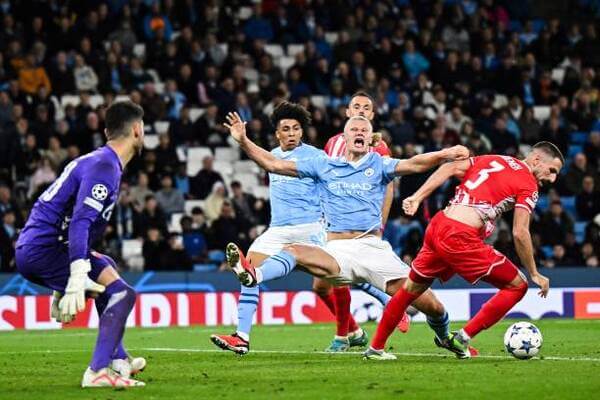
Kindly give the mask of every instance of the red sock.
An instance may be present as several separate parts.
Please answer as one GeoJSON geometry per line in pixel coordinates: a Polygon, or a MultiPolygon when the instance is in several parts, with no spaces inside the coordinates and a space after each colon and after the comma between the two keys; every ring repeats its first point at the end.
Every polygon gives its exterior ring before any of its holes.
{"type": "Polygon", "coordinates": [[[521,300],[527,291],[527,283],[523,283],[516,287],[511,287],[500,289],[490,300],[485,303],[479,311],[464,327],[464,331],[472,338],[481,331],[492,326],[505,316],[511,308],[521,300]]]}
{"type": "Polygon", "coordinates": [[[377,329],[372,341],[371,346],[373,349],[380,350],[384,349],[387,340],[398,324],[404,313],[410,304],[422,294],[420,293],[414,293],[406,291],[403,287],[395,293],[386,306],[384,310],[383,316],[377,327],[377,329]]]}
{"type": "Polygon", "coordinates": [[[348,327],[348,331],[349,333],[357,331],[360,328],[356,321],[354,319],[351,313],[349,317],[348,327]]]}
{"type": "Polygon", "coordinates": [[[317,292],[318,295],[333,315],[337,314],[336,313],[335,308],[335,298],[332,291],[330,291],[325,294],[324,294],[317,292]]]}
{"type": "Polygon", "coordinates": [[[349,321],[351,317],[350,308],[351,297],[350,288],[347,286],[340,287],[333,287],[333,293],[335,301],[336,329],[336,336],[347,336],[349,331],[349,321]]]}

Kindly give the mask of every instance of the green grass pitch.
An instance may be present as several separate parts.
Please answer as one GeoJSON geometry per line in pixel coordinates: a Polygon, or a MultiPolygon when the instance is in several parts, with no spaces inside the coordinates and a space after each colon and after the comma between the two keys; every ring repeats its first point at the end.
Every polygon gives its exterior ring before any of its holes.
{"type": "MultiPolygon", "coordinates": [[[[84,370],[90,358],[96,332],[92,330],[36,331],[0,332],[0,399],[170,399],[389,399],[438,398],[443,399],[534,398],[545,399],[596,398],[600,392],[600,321],[543,320],[535,322],[545,336],[540,358],[524,361],[513,359],[503,351],[502,338],[505,330],[512,321],[505,321],[479,335],[473,344],[480,349],[481,358],[460,361],[432,344],[432,334],[425,324],[414,324],[406,336],[396,332],[389,343],[391,350],[399,356],[397,361],[385,362],[363,361],[359,352],[329,355],[322,352],[333,335],[333,325],[275,326],[259,326],[254,329],[251,353],[243,357],[219,350],[209,342],[209,333],[230,333],[232,327],[218,328],[196,327],[189,328],[131,329],[126,332],[125,343],[132,354],[146,357],[149,363],[147,369],[139,377],[148,383],[145,388],[116,391],[112,389],[82,389],[78,387],[84,370]]],[[[375,325],[369,324],[364,326],[372,335],[375,325]]]]}

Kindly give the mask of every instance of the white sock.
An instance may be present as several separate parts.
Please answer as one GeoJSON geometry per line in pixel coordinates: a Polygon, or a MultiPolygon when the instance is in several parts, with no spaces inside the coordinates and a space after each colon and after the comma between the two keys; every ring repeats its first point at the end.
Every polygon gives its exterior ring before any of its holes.
{"type": "Polygon", "coordinates": [[[250,336],[249,338],[249,334],[242,332],[238,331],[237,330],[236,335],[242,339],[247,342],[249,342],[250,336]]]}
{"type": "Polygon", "coordinates": [[[348,336],[340,336],[336,335],[333,337],[337,340],[341,340],[347,342],[349,341],[348,336]]]}
{"type": "Polygon", "coordinates": [[[462,343],[466,345],[468,344],[471,339],[471,337],[463,330],[465,329],[461,329],[458,331],[457,338],[462,343]]]}
{"type": "Polygon", "coordinates": [[[257,284],[261,283],[263,280],[263,276],[262,272],[260,268],[256,268],[255,270],[257,282],[257,284]]]}
{"type": "Polygon", "coordinates": [[[363,332],[362,328],[359,327],[358,329],[352,332],[350,332],[348,336],[351,337],[355,337],[360,336],[364,333],[363,332]]]}

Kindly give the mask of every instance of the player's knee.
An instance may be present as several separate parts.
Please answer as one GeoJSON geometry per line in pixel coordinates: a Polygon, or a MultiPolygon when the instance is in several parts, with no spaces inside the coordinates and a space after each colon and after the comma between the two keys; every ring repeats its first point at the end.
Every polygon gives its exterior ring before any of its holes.
{"type": "Polygon", "coordinates": [[[445,308],[442,303],[438,300],[434,299],[431,304],[430,311],[428,314],[433,317],[437,317],[439,318],[444,316],[446,312],[445,308]]]}
{"type": "Polygon", "coordinates": [[[520,297],[524,297],[527,292],[528,288],[528,284],[526,280],[524,279],[519,275],[512,281],[509,289],[518,293],[519,293],[520,297]]]}
{"type": "Polygon", "coordinates": [[[314,280],[313,283],[312,289],[314,293],[321,297],[329,295],[331,290],[330,286],[325,284],[320,280],[314,280]]]}

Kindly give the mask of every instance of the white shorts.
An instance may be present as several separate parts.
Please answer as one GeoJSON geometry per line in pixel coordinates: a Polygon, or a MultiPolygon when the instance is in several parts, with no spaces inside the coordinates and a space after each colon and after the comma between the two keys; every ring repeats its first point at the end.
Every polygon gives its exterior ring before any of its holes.
{"type": "Polygon", "coordinates": [[[270,256],[278,253],[282,250],[284,246],[295,243],[316,245],[321,247],[324,246],[326,236],[324,227],[321,222],[316,222],[312,223],[287,226],[270,227],[252,243],[248,251],[251,252],[261,253],[270,256]]]}
{"type": "Polygon", "coordinates": [[[408,277],[410,269],[394,252],[390,244],[376,236],[371,235],[362,238],[335,240],[328,241],[324,249],[329,254],[336,260],[340,268],[339,276],[326,278],[336,285],[346,285],[354,283],[368,282],[385,292],[387,282],[408,277]]]}

